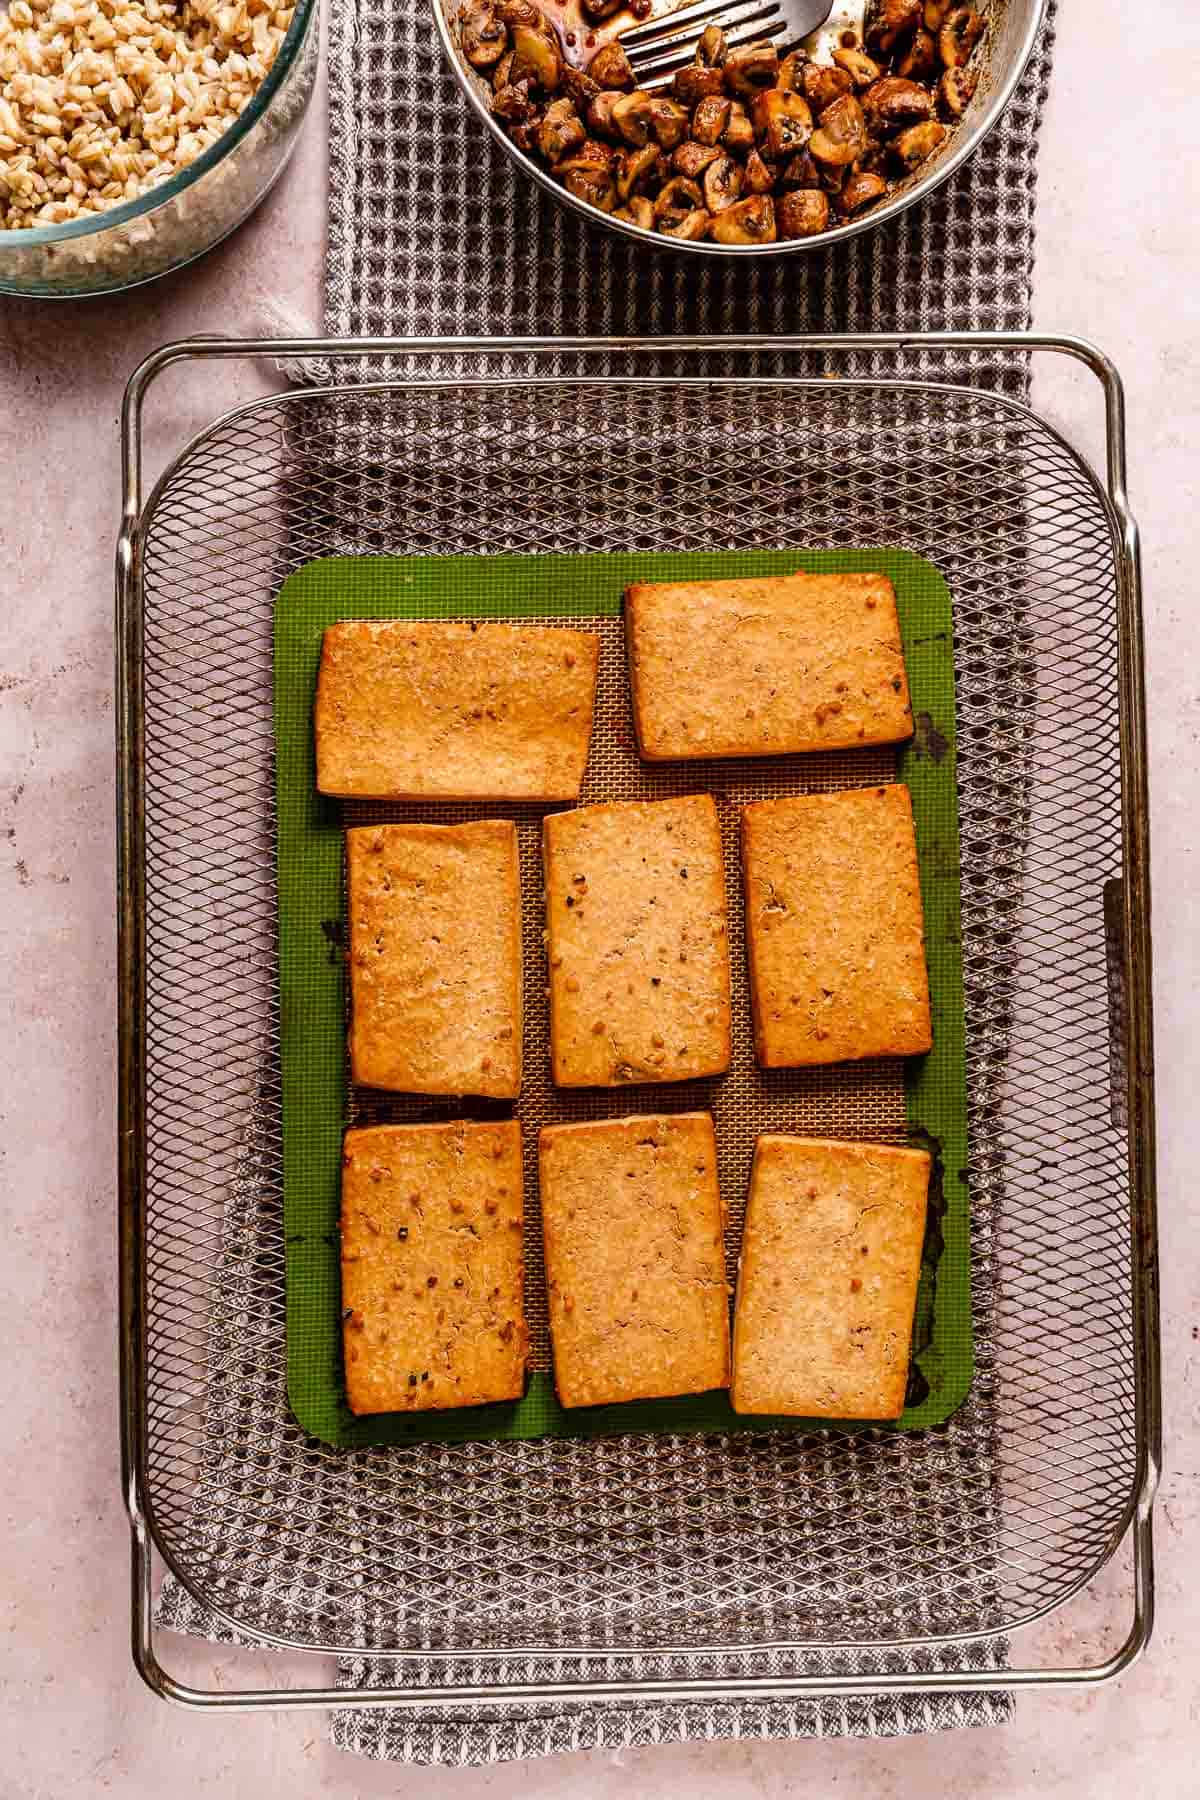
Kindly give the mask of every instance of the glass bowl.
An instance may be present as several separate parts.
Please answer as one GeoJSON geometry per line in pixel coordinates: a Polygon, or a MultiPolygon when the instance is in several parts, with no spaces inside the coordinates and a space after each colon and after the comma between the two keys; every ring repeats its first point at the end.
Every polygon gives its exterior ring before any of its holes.
{"type": "Polygon", "coordinates": [[[225,237],[255,209],[278,177],[293,149],[312,94],[319,57],[319,0],[297,0],[295,13],[270,71],[242,112],[214,144],[175,175],[134,200],[60,224],[0,231],[0,293],[56,298],[84,297],[135,287],[194,260],[225,237]]]}

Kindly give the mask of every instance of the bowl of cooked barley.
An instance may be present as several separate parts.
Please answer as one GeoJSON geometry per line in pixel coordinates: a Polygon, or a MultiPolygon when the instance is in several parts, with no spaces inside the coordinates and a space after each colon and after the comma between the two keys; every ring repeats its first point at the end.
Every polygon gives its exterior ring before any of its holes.
{"type": "Polygon", "coordinates": [[[319,0],[282,5],[273,0],[8,0],[0,0],[0,292],[50,297],[82,296],[133,287],[190,262],[231,232],[264,198],[293,150],[313,90],[319,47],[319,0]]]}

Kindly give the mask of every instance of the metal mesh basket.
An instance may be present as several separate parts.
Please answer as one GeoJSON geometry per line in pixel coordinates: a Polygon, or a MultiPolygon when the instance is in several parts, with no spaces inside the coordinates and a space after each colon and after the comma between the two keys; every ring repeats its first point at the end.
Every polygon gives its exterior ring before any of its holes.
{"type": "Polygon", "coordinates": [[[503,378],[437,379],[437,347],[406,346],[427,378],[371,383],[386,344],[196,345],[161,353],[134,378],[126,408],[127,512],[119,562],[122,799],[122,1203],[126,1470],[136,1550],[138,1663],[159,1688],[189,1697],[155,1662],[148,1596],[152,1545],[195,1600],[247,1638],[347,1653],[496,1660],[496,1697],[566,1692],[551,1668],[532,1687],[504,1685],[513,1653],[581,1657],[583,1694],[646,1693],[619,1653],[687,1654],[687,1690],[721,1680],[704,1658],[770,1652],[768,1692],[996,1684],[983,1667],[935,1675],[919,1648],[1015,1631],[1063,1602],[1104,1563],[1134,1521],[1138,1616],[1124,1653],[1089,1679],[1127,1661],[1150,1630],[1150,1498],[1158,1435],[1144,764],[1136,538],[1124,504],[1120,387],[1104,359],[1077,346],[1003,335],[917,340],[921,350],[1064,350],[1088,361],[1107,389],[1112,464],[1107,488],[1051,427],[1011,397],[906,378],[901,340],[776,340],[775,353],[871,354],[862,379],[691,377],[687,344],[609,346],[602,379],[539,373],[551,346],[506,346],[503,378]],[[977,1378],[968,1402],[946,1426],[921,1435],[871,1431],[411,1446],[339,1454],[305,1437],[286,1409],[272,805],[271,602],[285,576],[315,557],[338,554],[788,546],[902,546],[938,563],[955,598],[977,1378]],[[180,453],[143,506],[137,480],[141,408],[149,382],[172,359],[263,353],[352,359],[357,386],[271,396],[220,418],[180,453]],[[801,1648],[836,1657],[837,1676],[804,1674],[801,1648]]]}

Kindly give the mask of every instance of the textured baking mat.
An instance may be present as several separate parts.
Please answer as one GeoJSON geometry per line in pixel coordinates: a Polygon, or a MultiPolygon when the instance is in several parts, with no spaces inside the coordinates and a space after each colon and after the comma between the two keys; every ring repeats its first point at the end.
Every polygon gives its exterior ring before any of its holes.
{"type": "Polygon", "coordinates": [[[746,552],[583,556],[328,559],[298,570],[282,588],[275,609],[275,705],[289,1399],[307,1432],[338,1447],[655,1431],[759,1432],[773,1426],[802,1430],[818,1421],[740,1418],[724,1392],[569,1411],[559,1407],[553,1387],[537,1190],[537,1135],[542,1125],[637,1113],[711,1108],[716,1124],[722,1189],[729,1209],[726,1273],[734,1280],[755,1137],[763,1130],[930,1144],[937,1158],[918,1299],[904,1429],[941,1424],[966,1397],[972,1370],[971,1314],[952,618],[947,584],[929,561],[895,550],[854,553],[746,552]],[[721,817],[728,895],[733,986],[733,1054],[729,1074],[713,1080],[578,1092],[556,1088],[550,1078],[541,859],[542,806],[341,804],[318,795],[313,782],[312,703],[324,628],[342,617],[537,617],[547,624],[586,621],[602,637],[595,724],[581,804],[712,791],[721,817]],[[499,813],[516,819],[522,872],[525,1045],[523,1089],[514,1110],[522,1123],[525,1155],[526,1281],[532,1372],[523,1401],[450,1412],[353,1417],[343,1394],[337,1226],[341,1141],[344,1125],[495,1115],[509,1108],[456,1098],[385,1095],[350,1085],[346,1071],[342,826],[402,817],[447,822],[499,813]],[[634,744],[620,603],[627,582],[789,572],[799,566],[814,570],[883,570],[895,582],[916,724],[912,745],[850,753],[667,764],[643,764],[634,744]],[[898,775],[911,789],[917,826],[935,1040],[929,1056],[809,1070],[761,1071],[754,1058],[745,970],[738,844],[739,807],[754,799],[891,780],[898,775]]]}

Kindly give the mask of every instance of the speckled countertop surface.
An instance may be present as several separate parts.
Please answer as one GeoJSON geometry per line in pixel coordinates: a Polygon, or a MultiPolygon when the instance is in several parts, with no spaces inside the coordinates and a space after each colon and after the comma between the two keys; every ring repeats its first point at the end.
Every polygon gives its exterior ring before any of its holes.
{"type": "MultiPolygon", "coordinates": [[[[0,439],[8,478],[0,522],[0,934],[4,971],[0,1146],[6,1229],[0,1333],[7,1384],[0,1536],[0,1795],[11,1800],[105,1794],[271,1800],[277,1795],[577,1796],[579,1800],[659,1800],[680,1790],[734,1800],[818,1794],[1120,1797],[1195,1794],[1200,1750],[1200,1382],[1200,1240],[1197,991],[1200,696],[1193,589],[1200,553],[1196,444],[1200,437],[1200,196],[1193,140],[1200,15],[1185,5],[1154,13],[1158,29],[1130,33],[1143,11],[1116,0],[1064,0],[1042,159],[1035,321],[1092,337],[1119,361],[1129,388],[1133,503],[1145,535],[1153,810],[1167,1457],[1159,1510],[1160,1624],[1150,1653],[1116,1688],[1021,1700],[1007,1729],[893,1742],[699,1745],[472,1772],[414,1771],[364,1764],[329,1748],[318,1715],[213,1719],[172,1711],[143,1690],[127,1658],[127,1541],[118,1482],[114,1264],[115,1074],[112,626],[111,561],[119,504],[116,424],[123,381],[142,354],[165,340],[201,331],[284,332],[316,325],[323,240],[323,141],[317,109],[290,170],[259,215],[198,267],[117,300],[53,307],[0,300],[0,439]]],[[[1096,1661],[1114,1569],[1039,1634],[1050,1660],[1096,1661]]],[[[255,388],[229,368],[205,394],[173,376],[157,412],[152,458],[193,422],[255,388]]],[[[1093,453],[1100,439],[1087,388],[1066,372],[1040,382],[1039,403],[1093,453]]],[[[181,1645],[178,1669],[208,1681],[221,1664],[208,1646],[181,1645]]]]}

